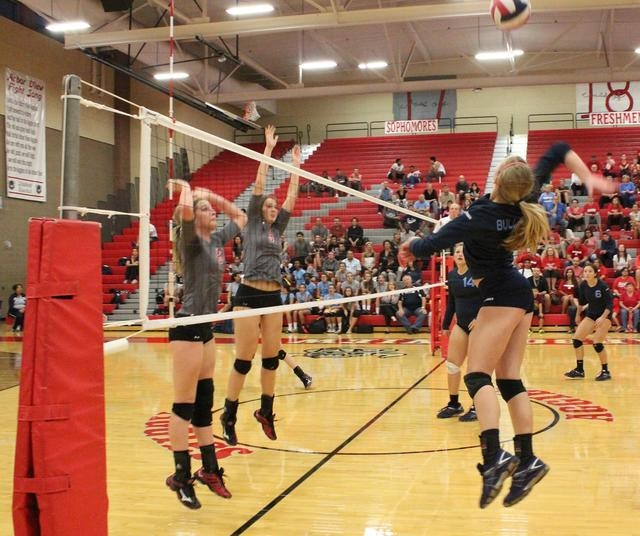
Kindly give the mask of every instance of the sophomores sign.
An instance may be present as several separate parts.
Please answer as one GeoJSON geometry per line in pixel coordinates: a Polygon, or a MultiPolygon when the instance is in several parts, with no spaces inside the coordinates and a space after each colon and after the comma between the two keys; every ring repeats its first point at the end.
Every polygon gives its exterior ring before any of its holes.
{"type": "Polygon", "coordinates": [[[46,202],[46,164],[45,141],[45,87],[43,81],[7,68],[5,76],[5,94],[6,114],[5,118],[6,144],[7,197],[46,202]]]}
{"type": "Polygon", "coordinates": [[[418,120],[408,120],[386,121],[385,124],[385,134],[425,134],[436,133],[438,130],[438,119],[420,119],[418,120]]]}

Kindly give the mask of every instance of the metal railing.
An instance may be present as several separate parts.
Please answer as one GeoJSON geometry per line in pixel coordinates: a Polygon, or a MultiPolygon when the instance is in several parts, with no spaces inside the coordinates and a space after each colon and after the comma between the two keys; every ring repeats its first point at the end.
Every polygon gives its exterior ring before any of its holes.
{"type": "MultiPolygon", "coordinates": [[[[303,132],[299,130],[296,125],[284,125],[276,127],[276,135],[278,135],[280,141],[291,140],[295,141],[297,143],[302,143],[303,136],[303,132]]],[[[245,133],[245,132],[238,130],[234,130],[234,142],[239,144],[243,143],[262,142],[264,141],[264,132],[262,131],[245,133]]]]}
{"type": "Polygon", "coordinates": [[[540,129],[548,129],[550,124],[563,125],[550,128],[576,128],[576,119],[573,113],[547,113],[545,114],[528,114],[527,127],[528,131],[537,129],[536,127],[540,129]]]}
{"type": "MultiPolygon", "coordinates": [[[[347,132],[352,133],[358,132],[366,136],[370,136],[370,128],[369,123],[362,121],[364,122],[355,122],[333,123],[327,124],[325,128],[325,138],[329,139],[332,133],[334,134],[347,132]]],[[[339,135],[338,137],[348,137],[339,135]]],[[[356,134],[352,135],[356,137],[356,134]]],[[[347,136],[351,138],[351,135],[347,136]]]]}

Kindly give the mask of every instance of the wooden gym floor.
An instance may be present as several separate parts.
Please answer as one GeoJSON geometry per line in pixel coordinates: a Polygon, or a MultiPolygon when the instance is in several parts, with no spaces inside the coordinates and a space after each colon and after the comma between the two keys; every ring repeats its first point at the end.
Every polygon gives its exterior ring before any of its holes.
{"type": "MultiPolygon", "coordinates": [[[[299,335],[284,338],[285,348],[314,379],[313,389],[306,391],[286,364],[280,367],[276,403],[278,441],[268,441],[250,414],[259,405],[258,366],[250,372],[241,400],[238,425],[239,445],[233,449],[217,438],[218,453],[233,499],[224,501],[201,486],[196,488],[204,508],[194,512],[182,507],[163,482],[173,467],[166,434],[167,412],[171,405],[171,363],[164,333],[135,339],[127,352],[106,357],[108,488],[110,504],[109,533],[114,536],[287,535],[351,535],[374,536],[409,535],[640,535],[640,389],[640,341],[637,335],[611,335],[607,344],[613,381],[599,383],[592,381],[598,370],[594,349],[586,347],[587,379],[575,381],[565,379],[562,373],[575,365],[568,334],[532,335],[523,377],[534,399],[536,453],[551,466],[551,472],[526,500],[511,508],[503,508],[500,497],[484,511],[477,508],[481,480],[474,466],[480,459],[477,424],[435,419],[436,411],[447,403],[446,370],[439,354],[433,357],[424,336],[392,335],[319,336],[299,335]]],[[[0,336],[0,460],[6,484],[0,488],[0,535],[12,534],[11,501],[21,342],[3,327],[0,336]]],[[[214,424],[216,434],[220,433],[218,418],[233,354],[232,339],[219,335],[214,424]]],[[[502,437],[512,451],[510,426],[503,410],[502,437]]],[[[469,402],[464,391],[461,398],[466,408],[469,402]]]]}

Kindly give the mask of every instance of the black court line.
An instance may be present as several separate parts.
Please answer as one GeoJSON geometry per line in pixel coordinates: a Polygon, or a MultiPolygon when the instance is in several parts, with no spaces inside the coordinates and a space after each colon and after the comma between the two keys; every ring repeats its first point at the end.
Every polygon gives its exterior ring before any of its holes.
{"type": "Polygon", "coordinates": [[[365,431],[418,386],[446,361],[442,360],[394,400],[368,421],[338,446],[276,497],[240,527],[230,534],[236,536],[242,534],[268,513],[298,487],[323,466],[327,463],[339,452],[365,431]]]}

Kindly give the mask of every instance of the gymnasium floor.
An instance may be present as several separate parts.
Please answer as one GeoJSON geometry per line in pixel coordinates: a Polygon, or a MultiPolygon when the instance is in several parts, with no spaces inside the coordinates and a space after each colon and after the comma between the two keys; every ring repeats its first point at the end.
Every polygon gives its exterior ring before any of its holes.
{"type": "MultiPolygon", "coordinates": [[[[298,335],[284,338],[285,347],[314,378],[314,387],[306,392],[289,367],[281,366],[276,404],[278,442],[268,441],[250,414],[259,404],[257,366],[251,371],[241,400],[238,425],[239,445],[231,449],[218,437],[218,452],[233,499],[223,500],[199,485],[197,491],[204,508],[188,511],[164,485],[164,478],[173,470],[166,432],[167,411],[171,404],[171,362],[163,333],[135,339],[127,352],[106,357],[108,487],[110,504],[109,535],[197,536],[235,534],[276,535],[352,535],[375,536],[406,535],[640,535],[640,393],[637,374],[640,369],[640,341],[637,335],[611,335],[608,344],[613,382],[593,382],[598,369],[592,347],[586,347],[586,380],[565,380],[562,373],[575,365],[568,334],[531,335],[524,378],[534,400],[536,453],[551,465],[551,472],[526,500],[511,508],[503,508],[500,497],[484,511],[477,508],[481,480],[474,466],[480,459],[477,424],[435,419],[436,411],[446,403],[446,370],[439,355],[433,358],[425,336],[395,335],[316,336],[298,335]]],[[[11,497],[21,343],[3,328],[0,337],[0,464],[8,484],[0,488],[0,535],[12,534],[11,497]]],[[[214,421],[216,433],[220,433],[218,418],[232,356],[231,338],[219,338],[214,421]]],[[[511,439],[512,432],[503,414],[502,439],[511,439]]]]}

